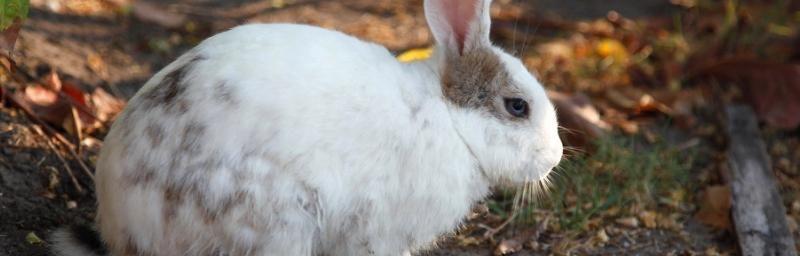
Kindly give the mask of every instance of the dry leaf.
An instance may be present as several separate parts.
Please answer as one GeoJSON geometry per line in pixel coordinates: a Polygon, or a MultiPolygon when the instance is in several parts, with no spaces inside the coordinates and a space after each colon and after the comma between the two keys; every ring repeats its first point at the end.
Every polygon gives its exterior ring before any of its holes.
{"type": "Polygon", "coordinates": [[[417,61],[424,60],[430,57],[433,51],[433,48],[421,48],[419,49],[413,49],[406,51],[401,54],[397,56],[397,59],[402,62],[412,62],[417,61]]]}
{"type": "Polygon", "coordinates": [[[96,122],[93,118],[85,114],[79,112],[73,107],[79,107],[84,109],[88,109],[83,91],[71,84],[62,82],[54,72],[45,76],[42,81],[44,85],[34,85],[28,86],[21,90],[14,92],[11,96],[21,107],[29,110],[40,119],[51,124],[63,127],[67,130],[77,134],[75,127],[83,127],[88,123],[90,124],[96,122]],[[74,118],[73,115],[77,115],[80,118],[74,118]]]}
{"type": "Polygon", "coordinates": [[[629,59],[629,55],[624,45],[620,42],[614,39],[603,39],[596,44],[595,51],[600,57],[605,58],[609,57],[613,59],[615,63],[622,64],[627,63],[629,59]]]}
{"type": "Polygon", "coordinates": [[[657,217],[657,213],[650,211],[641,211],[638,215],[639,220],[643,223],[645,227],[652,229],[657,227],[657,221],[656,223],[657,217]]]}
{"type": "Polygon", "coordinates": [[[118,113],[122,111],[126,104],[127,103],[123,100],[113,96],[101,88],[96,88],[89,96],[91,104],[96,116],[101,122],[107,122],[112,120],[118,113]]]}
{"type": "Polygon", "coordinates": [[[730,229],[732,224],[730,219],[731,199],[731,192],[728,186],[719,185],[707,187],[702,193],[699,200],[700,208],[695,215],[695,218],[706,225],[719,229],[730,229]]]}
{"type": "Polygon", "coordinates": [[[106,70],[106,65],[101,56],[95,53],[91,53],[87,55],[87,64],[90,69],[94,72],[98,74],[105,74],[106,70]]]}

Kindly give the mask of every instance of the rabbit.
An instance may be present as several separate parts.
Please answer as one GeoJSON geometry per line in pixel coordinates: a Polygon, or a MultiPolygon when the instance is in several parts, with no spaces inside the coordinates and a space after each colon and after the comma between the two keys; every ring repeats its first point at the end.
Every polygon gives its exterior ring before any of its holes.
{"type": "Polygon", "coordinates": [[[95,228],[66,228],[55,233],[54,251],[62,255],[407,255],[429,248],[441,236],[456,230],[475,203],[488,196],[493,186],[520,186],[545,179],[562,157],[556,113],[542,86],[517,58],[492,45],[490,38],[490,0],[425,0],[424,13],[436,45],[429,60],[401,64],[386,48],[331,30],[296,24],[248,24],[211,36],[154,75],[130,101],[108,132],[96,166],[96,190],[98,205],[95,228]]]}

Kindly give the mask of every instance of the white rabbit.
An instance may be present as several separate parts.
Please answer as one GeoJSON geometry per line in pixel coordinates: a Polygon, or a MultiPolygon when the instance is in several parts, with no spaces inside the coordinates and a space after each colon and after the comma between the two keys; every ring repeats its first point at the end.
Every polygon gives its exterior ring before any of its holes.
{"type": "Polygon", "coordinates": [[[64,255],[228,255],[398,255],[423,249],[439,236],[455,229],[474,204],[486,196],[494,185],[519,185],[544,178],[563,156],[555,112],[542,87],[518,60],[490,43],[490,0],[425,0],[425,14],[437,44],[434,55],[426,61],[400,64],[384,47],[319,27],[288,24],[244,25],[209,38],[153,76],[132,100],[108,133],[97,166],[96,189],[99,206],[96,221],[101,240],[93,240],[90,229],[57,231],[55,251],[64,255]]]}

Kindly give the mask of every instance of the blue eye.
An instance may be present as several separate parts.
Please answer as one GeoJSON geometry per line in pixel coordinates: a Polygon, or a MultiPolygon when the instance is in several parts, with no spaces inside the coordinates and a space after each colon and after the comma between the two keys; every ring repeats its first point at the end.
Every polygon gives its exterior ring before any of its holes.
{"type": "Polygon", "coordinates": [[[528,116],[529,110],[528,104],[525,100],[518,98],[505,98],[505,107],[508,113],[515,117],[524,118],[528,116]]]}

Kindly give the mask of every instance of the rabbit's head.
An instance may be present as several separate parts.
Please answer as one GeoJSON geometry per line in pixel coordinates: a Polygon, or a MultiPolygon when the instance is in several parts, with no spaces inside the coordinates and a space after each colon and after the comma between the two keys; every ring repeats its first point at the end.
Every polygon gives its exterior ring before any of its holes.
{"type": "Polygon", "coordinates": [[[431,61],[437,64],[441,77],[442,93],[449,106],[455,129],[476,160],[479,168],[488,179],[496,184],[518,185],[524,182],[542,180],[559,162],[562,156],[562,143],[559,137],[556,113],[542,86],[529,72],[519,59],[492,45],[489,38],[490,28],[490,0],[425,0],[425,15],[438,47],[431,61]]]}

